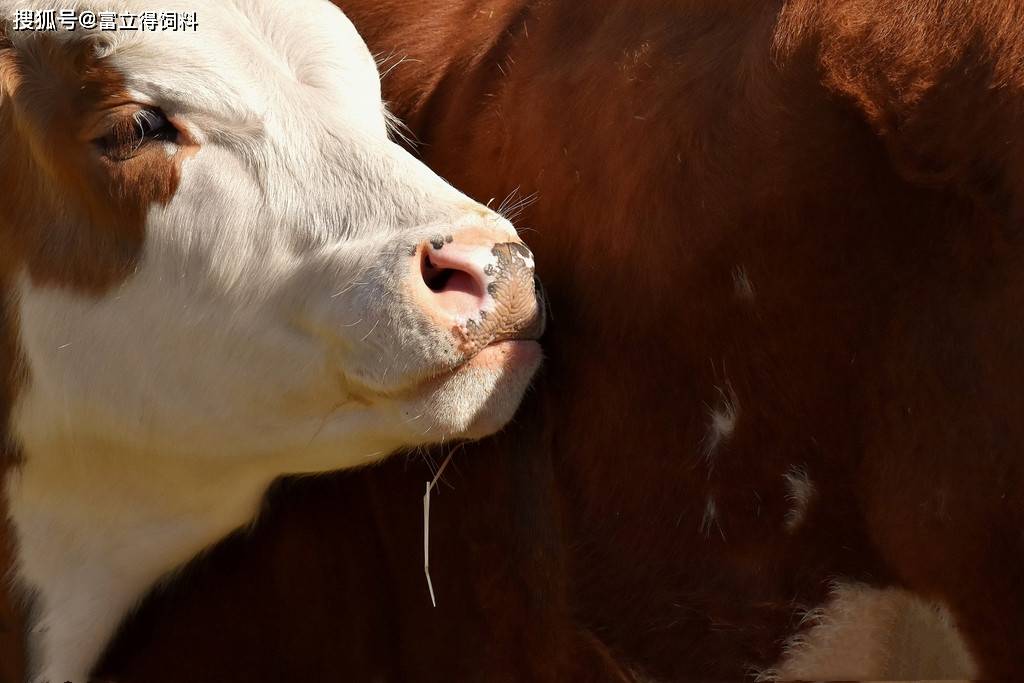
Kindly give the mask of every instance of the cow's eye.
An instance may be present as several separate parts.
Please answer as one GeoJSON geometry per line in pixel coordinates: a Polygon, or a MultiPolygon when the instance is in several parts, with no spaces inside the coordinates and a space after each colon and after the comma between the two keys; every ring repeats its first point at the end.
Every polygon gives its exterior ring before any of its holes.
{"type": "Polygon", "coordinates": [[[115,124],[108,134],[95,141],[103,154],[113,159],[124,160],[135,156],[147,143],[156,141],[177,142],[179,132],[160,109],[139,109],[130,116],[115,124]]]}
{"type": "Polygon", "coordinates": [[[139,136],[144,139],[162,140],[173,141],[177,136],[177,130],[160,110],[141,110],[133,117],[139,136]]]}

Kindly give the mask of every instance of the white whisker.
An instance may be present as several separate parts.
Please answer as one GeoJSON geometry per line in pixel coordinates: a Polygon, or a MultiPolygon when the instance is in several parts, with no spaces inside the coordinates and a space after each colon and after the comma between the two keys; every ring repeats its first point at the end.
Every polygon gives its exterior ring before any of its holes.
{"type": "Polygon", "coordinates": [[[380,320],[378,319],[370,330],[360,341],[365,342],[372,334],[377,328],[379,324],[380,320]]]}

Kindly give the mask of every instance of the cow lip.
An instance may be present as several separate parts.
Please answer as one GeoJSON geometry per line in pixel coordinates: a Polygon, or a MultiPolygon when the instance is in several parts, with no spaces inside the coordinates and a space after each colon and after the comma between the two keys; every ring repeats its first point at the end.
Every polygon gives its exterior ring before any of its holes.
{"type": "Polygon", "coordinates": [[[456,365],[438,375],[441,376],[450,376],[469,366],[482,357],[486,357],[489,352],[493,352],[498,349],[517,348],[525,348],[528,346],[537,346],[539,349],[539,341],[537,336],[516,336],[497,339],[491,341],[472,354],[464,359],[456,365]]]}
{"type": "Polygon", "coordinates": [[[499,340],[495,340],[485,346],[461,365],[471,362],[475,358],[489,349],[501,346],[516,346],[530,344],[535,345],[539,347],[539,338],[534,336],[512,337],[499,340]]]}
{"type": "Polygon", "coordinates": [[[426,371],[418,377],[403,385],[389,389],[370,387],[342,372],[340,376],[344,393],[352,399],[370,405],[373,401],[373,397],[380,399],[404,399],[422,394],[444,383],[462,371],[469,369],[473,364],[482,365],[481,360],[486,361],[489,354],[500,348],[512,350],[514,356],[516,348],[521,351],[531,349],[537,355],[541,355],[541,347],[538,337],[530,335],[495,339],[472,354],[461,359],[456,363],[426,371]]]}
{"type": "Polygon", "coordinates": [[[420,393],[433,386],[441,384],[459,373],[473,366],[486,364],[491,353],[499,353],[503,350],[511,351],[511,355],[515,355],[517,350],[521,352],[530,349],[535,353],[540,354],[540,344],[536,337],[497,338],[456,364],[445,368],[424,377],[409,389],[409,393],[420,393]]]}

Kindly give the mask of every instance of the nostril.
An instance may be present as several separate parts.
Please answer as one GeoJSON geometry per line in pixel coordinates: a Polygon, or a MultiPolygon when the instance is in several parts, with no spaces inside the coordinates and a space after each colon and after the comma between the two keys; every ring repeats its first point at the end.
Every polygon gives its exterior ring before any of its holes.
{"type": "Polygon", "coordinates": [[[420,276],[425,286],[432,294],[430,308],[436,311],[444,311],[446,315],[472,317],[479,311],[487,294],[485,281],[471,254],[459,254],[449,246],[445,252],[423,248],[420,259],[420,276]]]}
{"type": "Polygon", "coordinates": [[[421,271],[424,282],[429,289],[436,293],[444,291],[447,287],[450,281],[457,271],[450,268],[441,268],[434,265],[430,258],[429,254],[424,253],[421,266],[421,271]]]}

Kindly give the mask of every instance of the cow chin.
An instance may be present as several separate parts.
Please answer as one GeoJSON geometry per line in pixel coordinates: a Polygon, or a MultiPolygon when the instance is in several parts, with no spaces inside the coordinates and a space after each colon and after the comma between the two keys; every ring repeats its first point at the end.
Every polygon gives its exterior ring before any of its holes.
{"type": "Polygon", "coordinates": [[[499,342],[486,347],[465,363],[446,375],[435,378],[416,388],[403,403],[403,411],[414,431],[415,446],[451,439],[476,439],[488,436],[503,428],[513,417],[542,359],[541,346],[535,341],[516,340],[499,342]]]}

